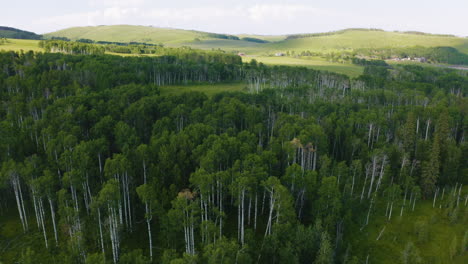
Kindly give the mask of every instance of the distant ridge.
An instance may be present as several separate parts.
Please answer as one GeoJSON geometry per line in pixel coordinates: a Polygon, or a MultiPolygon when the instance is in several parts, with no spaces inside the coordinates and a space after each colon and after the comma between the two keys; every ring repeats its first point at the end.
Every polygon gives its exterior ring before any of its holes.
{"type": "Polygon", "coordinates": [[[326,53],[343,50],[395,48],[422,47],[430,48],[441,47],[452,47],[463,53],[468,54],[468,39],[446,34],[433,34],[415,31],[386,31],[381,29],[365,28],[352,28],[328,32],[280,35],[274,36],[269,35],[241,34],[237,35],[170,28],[150,26],[122,25],[114,25],[106,26],[73,27],[45,34],[43,38],[66,38],[72,40],[88,39],[97,42],[112,42],[129,43],[133,42],[155,44],[161,44],[176,47],[187,46],[200,49],[221,49],[226,51],[241,52],[248,54],[275,54],[279,52],[285,53],[289,51],[301,52],[306,51],[311,52],[326,53]]]}
{"type": "Polygon", "coordinates": [[[32,32],[22,30],[15,28],[3,26],[0,26],[0,38],[4,38],[21,39],[26,39],[39,40],[43,38],[42,36],[32,32]]]}
{"type": "Polygon", "coordinates": [[[447,37],[456,37],[455,35],[447,34],[436,34],[428,33],[417,31],[386,31],[382,29],[370,28],[349,28],[347,29],[327,32],[315,33],[306,33],[294,34],[288,35],[286,39],[290,39],[303,38],[312,37],[327,36],[332,35],[341,34],[352,31],[371,31],[390,32],[407,34],[418,35],[432,36],[447,37]]]}

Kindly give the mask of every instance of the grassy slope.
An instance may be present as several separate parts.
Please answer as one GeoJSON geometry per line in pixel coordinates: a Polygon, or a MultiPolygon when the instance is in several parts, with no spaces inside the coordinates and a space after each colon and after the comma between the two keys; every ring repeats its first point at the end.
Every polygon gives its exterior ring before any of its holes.
{"type": "Polygon", "coordinates": [[[97,41],[105,41],[128,42],[136,41],[137,42],[173,44],[178,44],[192,41],[196,38],[202,38],[205,34],[201,32],[166,28],[159,28],[144,26],[117,25],[115,26],[75,27],[62,30],[51,33],[45,34],[46,37],[66,37],[74,40],[82,38],[87,39],[91,39],[97,41]]]}
{"type": "MultiPolygon", "coordinates": [[[[464,234],[468,229],[467,221],[468,219],[468,211],[461,201],[460,206],[460,210],[458,214],[458,219],[455,223],[451,223],[447,215],[448,209],[432,208],[432,200],[417,201],[414,212],[408,211],[404,211],[403,215],[400,219],[400,206],[394,207],[392,218],[389,222],[385,216],[383,216],[384,212],[378,212],[377,215],[371,216],[369,226],[365,227],[362,231],[355,230],[352,237],[354,237],[352,248],[363,256],[369,255],[369,263],[378,263],[387,264],[400,263],[400,259],[407,242],[412,241],[418,249],[423,263],[454,264],[468,263],[468,252],[460,253],[461,243],[464,234]],[[416,226],[419,221],[425,223],[426,237],[419,238],[416,232],[416,226]],[[449,250],[451,243],[456,236],[458,253],[453,259],[450,259],[449,250]],[[380,239],[376,240],[384,226],[385,228],[380,239]]],[[[385,204],[381,206],[385,210],[385,204]]]]}
{"type": "Polygon", "coordinates": [[[239,37],[253,37],[267,40],[273,43],[261,44],[243,41],[223,40],[210,38],[205,32],[142,26],[119,25],[117,26],[77,27],[62,30],[46,34],[46,36],[54,36],[67,37],[72,39],[85,38],[96,40],[127,42],[134,41],[154,43],[163,43],[167,45],[187,45],[195,47],[208,49],[217,48],[243,51],[258,55],[268,53],[273,53],[277,51],[293,50],[300,51],[308,50],[313,51],[326,51],[363,48],[402,47],[423,46],[429,47],[440,46],[451,46],[456,48],[463,52],[468,53],[468,38],[448,37],[433,35],[425,35],[407,34],[395,32],[349,30],[341,34],[287,40],[284,36],[239,35],[239,37]],[[197,37],[202,41],[193,41],[197,37]]]}
{"type": "Polygon", "coordinates": [[[292,50],[301,51],[305,50],[318,51],[325,51],[349,49],[368,48],[380,48],[403,47],[422,46],[426,47],[445,46],[451,46],[456,48],[463,52],[468,53],[468,38],[447,37],[431,35],[418,35],[393,32],[371,31],[363,31],[351,30],[340,34],[326,36],[303,38],[286,40],[274,43],[269,43],[264,45],[263,50],[277,51],[292,50]]]}
{"type": "Polygon", "coordinates": [[[20,50],[27,51],[31,50],[36,51],[43,51],[43,49],[38,46],[39,40],[35,40],[15,39],[7,39],[8,43],[0,45],[0,50],[5,50],[22,51],[20,50]]]}

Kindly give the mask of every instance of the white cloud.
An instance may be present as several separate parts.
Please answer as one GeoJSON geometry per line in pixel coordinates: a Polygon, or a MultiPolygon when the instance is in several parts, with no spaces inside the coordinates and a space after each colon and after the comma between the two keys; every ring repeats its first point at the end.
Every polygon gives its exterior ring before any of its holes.
{"type": "Polygon", "coordinates": [[[293,19],[299,16],[307,16],[320,14],[321,10],[310,6],[304,5],[291,5],[273,4],[267,5],[255,5],[247,9],[248,15],[249,13],[249,18],[255,21],[264,21],[272,19],[293,19]]]}
{"type": "Polygon", "coordinates": [[[133,7],[140,6],[146,3],[148,1],[144,0],[88,0],[89,5],[93,7],[105,6],[108,7],[133,7]]]}
{"type": "MultiPolygon", "coordinates": [[[[76,26],[84,26],[122,24],[150,25],[226,33],[251,33],[274,34],[328,30],[336,18],[336,14],[307,5],[259,4],[251,6],[243,5],[229,7],[209,6],[174,8],[167,7],[157,8],[146,6],[119,6],[122,0],[89,0],[110,5],[95,9],[98,11],[77,13],[44,18],[34,22],[33,27],[50,31],[76,26]],[[326,25],[325,29],[319,29],[317,25],[326,25]]],[[[128,2],[143,3],[142,0],[132,0],[128,2]]]]}

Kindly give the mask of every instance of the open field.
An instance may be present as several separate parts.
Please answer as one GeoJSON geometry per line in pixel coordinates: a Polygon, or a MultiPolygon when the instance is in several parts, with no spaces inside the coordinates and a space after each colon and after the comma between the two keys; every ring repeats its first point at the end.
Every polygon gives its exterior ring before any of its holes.
{"type": "MultiPolygon", "coordinates": [[[[402,217],[400,217],[400,206],[394,208],[391,220],[384,216],[384,212],[380,212],[370,218],[369,226],[365,227],[359,232],[358,228],[352,236],[356,238],[353,244],[353,249],[360,250],[360,248],[371,249],[370,252],[360,252],[364,255],[369,253],[369,263],[399,263],[403,251],[407,242],[411,241],[418,249],[424,263],[446,263],[457,264],[468,263],[468,254],[461,254],[456,253],[453,259],[450,257],[451,247],[455,246],[455,251],[460,252],[461,245],[464,235],[468,230],[466,223],[468,215],[467,207],[460,203],[457,220],[452,222],[448,215],[449,211],[445,208],[437,208],[440,203],[436,201],[436,208],[432,208],[432,199],[427,200],[421,200],[416,203],[415,211],[411,212],[410,207],[405,209],[402,217]],[[378,241],[377,238],[384,227],[385,229],[378,241]]],[[[386,208],[383,203],[381,209],[386,208]]]]}
{"type": "Polygon", "coordinates": [[[8,42],[0,45],[0,50],[6,50],[21,51],[19,50],[27,51],[31,50],[36,51],[43,51],[43,49],[38,46],[39,40],[34,40],[14,39],[7,39],[8,42]]]}
{"type": "Polygon", "coordinates": [[[309,59],[296,58],[288,57],[273,57],[259,56],[257,57],[244,57],[242,58],[244,62],[249,62],[253,59],[268,65],[276,65],[297,66],[301,66],[313,69],[319,70],[330,71],[348,75],[352,77],[356,77],[362,74],[365,67],[351,64],[343,64],[339,63],[329,62],[322,58],[318,57],[313,57],[309,59]]]}

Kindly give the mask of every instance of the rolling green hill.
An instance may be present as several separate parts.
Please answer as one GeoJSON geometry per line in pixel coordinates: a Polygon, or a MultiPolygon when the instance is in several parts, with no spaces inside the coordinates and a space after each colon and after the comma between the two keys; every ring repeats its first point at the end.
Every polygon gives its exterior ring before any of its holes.
{"type": "Polygon", "coordinates": [[[46,34],[44,35],[47,37],[65,37],[72,40],[83,39],[89,39],[97,41],[133,42],[159,43],[170,44],[178,44],[192,41],[196,38],[200,38],[206,35],[205,33],[195,31],[164,28],[160,28],[145,26],[117,25],[115,26],[99,26],[77,27],[69,28],[46,34]]]}
{"type": "Polygon", "coordinates": [[[302,51],[306,50],[318,52],[329,52],[337,50],[352,50],[366,48],[400,48],[417,46],[428,47],[435,47],[444,46],[453,47],[464,53],[468,53],[468,38],[464,38],[452,36],[436,35],[415,33],[389,32],[377,30],[352,29],[324,34],[307,34],[300,37],[272,36],[250,35],[241,34],[237,36],[240,40],[220,38],[217,34],[197,31],[143,26],[117,25],[115,26],[76,27],[45,34],[46,37],[66,37],[74,40],[82,38],[98,41],[136,42],[161,43],[171,46],[189,46],[206,49],[219,48],[227,50],[236,50],[254,54],[265,54],[288,50],[295,51],[302,51]],[[261,43],[241,40],[246,37],[268,41],[268,43],[261,43]]]}
{"type": "Polygon", "coordinates": [[[21,39],[29,39],[38,40],[42,39],[42,36],[31,32],[18,29],[9,27],[0,26],[0,38],[4,38],[21,39]]]}

